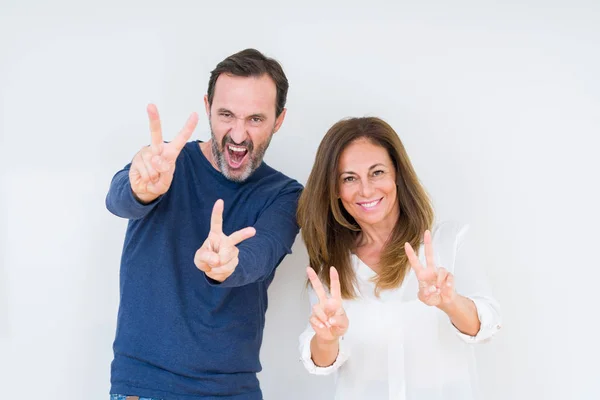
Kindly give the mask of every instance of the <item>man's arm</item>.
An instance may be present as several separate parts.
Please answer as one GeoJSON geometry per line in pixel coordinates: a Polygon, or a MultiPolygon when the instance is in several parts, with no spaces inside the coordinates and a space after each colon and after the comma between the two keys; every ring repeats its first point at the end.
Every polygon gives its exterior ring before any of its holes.
{"type": "MultiPolygon", "coordinates": [[[[225,260],[220,264],[217,252],[207,251],[210,234],[206,244],[197,252],[195,262],[199,269],[205,272],[208,281],[211,285],[226,287],[238,287],[262,280],[269,277],[286,255],[291,253],[291,248],[299,230],[296,220],[296,210],[298,200],[302,187],[295,183],[287,188],[262,214],[254,226],[255,234],[251,237],[238,241],[233,247],[234,254],[223,248],[219,249],[221,254],[227,253],[225,260]]],[[[242,232],[243,230],[232,234],[230,238],[242,232]]]]}
{"type": "Polygon", "coordinates": [[[134,157],[132,162],[114,176],[106,200],[106,207],[114,214],[123,218],[138,219],[143,217],[154,208],[163,194],[167,192],[172,182],[178,156],[190,137],[198,121],[197,113],[192,113],[186,124],[174,140],[168,144],[163,141],[161,123],[156,106],[150,104],[147,109],[149,119],[151,135],[151,145],[143,147],[134,157]]]}

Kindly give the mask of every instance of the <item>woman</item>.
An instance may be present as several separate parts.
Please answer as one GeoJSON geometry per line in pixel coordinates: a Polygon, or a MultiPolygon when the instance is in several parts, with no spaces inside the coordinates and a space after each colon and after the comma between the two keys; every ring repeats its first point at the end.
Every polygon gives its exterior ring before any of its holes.
{"type": "Polygon", "coordinates": [[[304,365],[310,373],[321,375],[336,373],[336,399],[468,400],[477,398],[475,386],[473,344],[487,341],[500,327],[500,312],[482,273],[467,262],[468,254],[462,246],[466,227],[450,222],[433,225],[434,215],[428,196],[420,183],[398,136],[388,124],[377,118],[354,118],[337,122],[327,133],[319,146],[314,166],[300,200],[298,217],[311,262],[307,273],[312,286],[309,290],[312,311],[307,328],[300,336],[300,350],[304,365]]]}

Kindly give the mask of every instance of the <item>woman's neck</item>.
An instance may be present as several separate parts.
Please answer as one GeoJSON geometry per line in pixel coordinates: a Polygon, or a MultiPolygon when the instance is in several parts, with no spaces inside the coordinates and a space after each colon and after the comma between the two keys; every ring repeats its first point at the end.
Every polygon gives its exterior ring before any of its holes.
{"type": "Polygon", "coordinates": [[[376,248],[380,249],[384,246],[391,234],[397,222],[397,218],[393,219],[390,218],[385,220],[378,224],[374,225],[361,225],[361,233],[358,238],[357,244],[357,248],[366,247],[371,249],[376,248]]]}

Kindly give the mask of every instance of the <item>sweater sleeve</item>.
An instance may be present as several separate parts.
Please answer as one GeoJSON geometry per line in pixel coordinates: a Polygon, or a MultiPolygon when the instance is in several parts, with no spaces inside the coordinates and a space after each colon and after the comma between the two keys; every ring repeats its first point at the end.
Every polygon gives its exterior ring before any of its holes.
{"type": "Polygon", "coordinates": [[[299,231],[296,219],[296,212],[298,200],[302,187],[299,183],[295,183],[290,185],[280,193],[275,201],[263,212],[254,226],[256,230],[255,236],[242,242],[238,245],[239,253],[239,262],[234,272],[226,279],[220,283],[206,277],[209,284],[213,286],[228,287],[239,287],[263,280],[270,276],[286,255],[291,253],[291,248],[299,231]]]}

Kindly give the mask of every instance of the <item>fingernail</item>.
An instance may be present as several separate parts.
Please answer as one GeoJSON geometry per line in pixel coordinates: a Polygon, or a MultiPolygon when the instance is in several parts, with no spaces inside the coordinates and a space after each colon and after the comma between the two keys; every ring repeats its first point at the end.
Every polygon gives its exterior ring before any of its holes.
{"type": "Polygon", "coordinates": [[[323,326],[325,325],[321,324],[318,326],[322,329],[325,327],[323,326]]]}
{"type": "Polygon", "coordinates": [[[333,318],[329,320],[329,322],[332,326],[335,322],[335,321],[333,318]]]}

